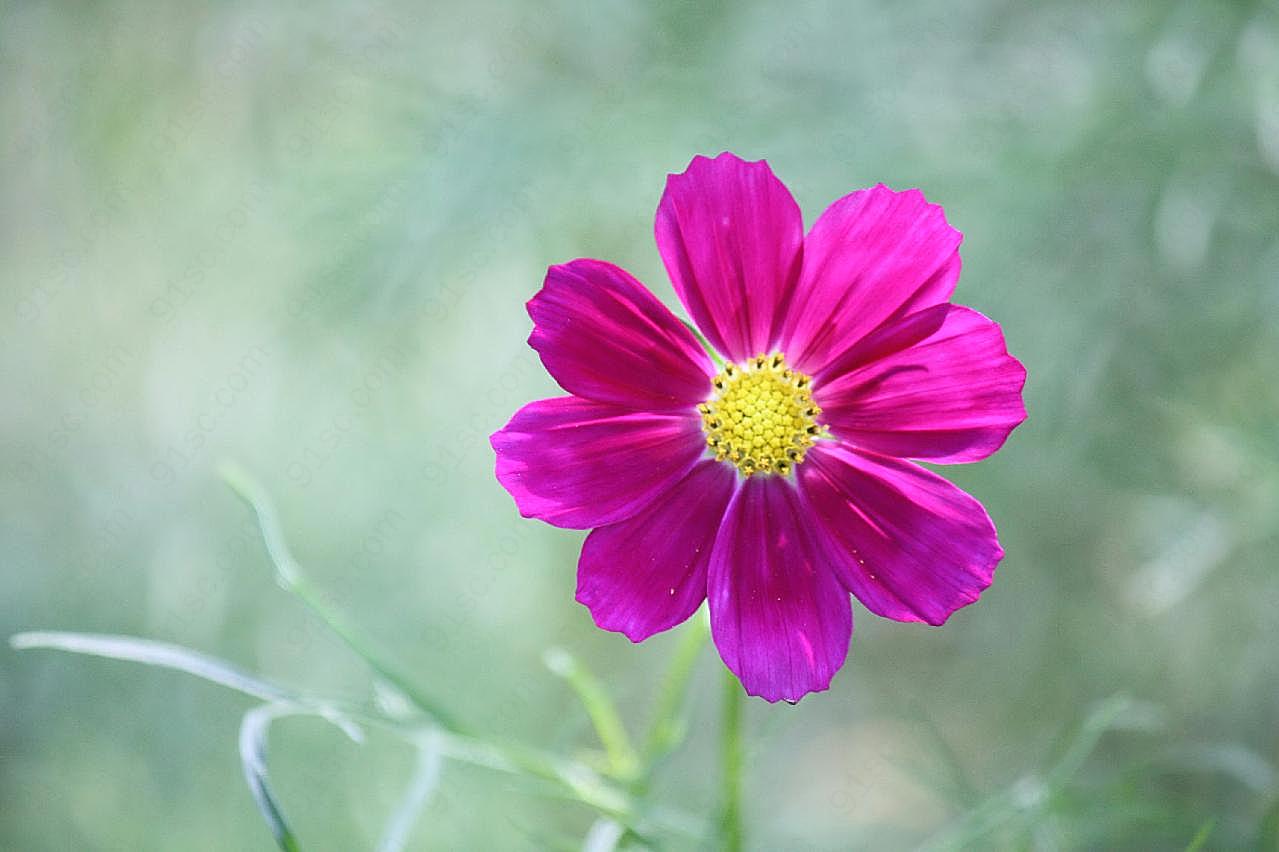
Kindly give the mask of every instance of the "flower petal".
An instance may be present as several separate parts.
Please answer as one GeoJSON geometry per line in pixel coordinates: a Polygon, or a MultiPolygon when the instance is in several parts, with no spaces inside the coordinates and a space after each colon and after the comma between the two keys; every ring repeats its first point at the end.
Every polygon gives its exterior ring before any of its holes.
{"type": "Polygon", "coordinates": [[[714,541],[737,479],[731,466],[704,459],[678,483],[636,515],[624,521],[593,530],[584,543],[578,567],[577,600],[588,608],[599,628],[621,632],[635,643],[678,624],[691,616],[706,597],[707,569],[714,541]]]}
{"type": "Polygon", "coordinates": [[[799,497],[792,482],[777,476],[748,477],[730,504],[709,562],[708,593],[713,638],[725,663],[741,680],[747,692],[773,702],[778,700],[797,701],[809,692],[825,690],[846,656],[852,629],[850,599],[833,573],[809,520],[803,516],[799,497]]]}
{"type": "Polygon", "coordinates": [[[715,371],[707,354],[694,336],[654,295],[626,271],[600,260],[582,259],[549,268],[542,288],[528,303],[528,312],[536,325],[528,342],[538,352],[548,371],[567,392],[586,398],[638,409],[657,410],[696,405],[707,397],[715,371]]]}
{"type": "Polygon", "coordinates": [[[960,273],[959,245],[963,236],[948,224],[941,207],[927,202],[919,189],[896,192],[881,184],[840,198],[826,209],[805,238],[802,269],[795,304],[787,316],[779,339],[792,367],[815,377],[835,358],[888,319],[948,301],[960,273]]]}
{"type": "Polygon", "coordinates": [[[842,583],[872,612],[896,620],[942,624],[954,611],[977,600],[991,582],[996,565],[1004,555],[993,524],[983,507],[972,497],[934,473],[910,462],[860,453],[848,447],[821,442],[796,469],[805,507],[818,519],[842,583]]]}
{"type": "Polygon", "coordinates": [[[522,516],[538,518],[556,526],[581,529],[605,525],[631,517],[684,476],[706,448],[696,411],[665,413],[639,412],[570,396],[533,402],[520,409],[506,426],[490,438],[497,457],[495,475],[515,500],[522,516]]]}
{"type": "Polygon", "coordinates": [[[747,162],[726,151],[713,159],[695,156],[684,173],[669,176],[656,215],[655,231],[658,247],[679,298],[710,343],[723,355],[736,362],[771,351],[797,279],[803,240],[802,214],[792,196],[764,161],[747,162]]]}
{"type": "Polygon", "coordinates": [[[1027,371],[1008,353],[1000,326],[981,314],[965,307],[946,304],[923,310],[883,327],[851,350],[827,371],[827,381],[814,387],[814,398],[823,410],[822,419],[841,440],[879,454],[948,463],[977,461],[995,452],[1026,416],[1021,394],[1027,371]]]}

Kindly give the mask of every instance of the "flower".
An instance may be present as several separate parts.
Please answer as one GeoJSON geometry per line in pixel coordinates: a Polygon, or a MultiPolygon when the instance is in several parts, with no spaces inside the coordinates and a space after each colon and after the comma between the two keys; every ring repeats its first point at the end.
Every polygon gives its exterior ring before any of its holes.
{"type": "Polygon", "coordinates": [[[943,463],[974,462],[995,452],[1026,415],[1021,396],[1026,370],[1007,351],[1000,327],[981,313],[948,302],[960,274],[960,234],[918,190],[893,191],[882,184],[844,196],[828,207],[805,236],[799,207],[768,165],[727,154],[694,158],[684,173],[669,176],[655,217],[657,246],[682,304],[724,365],[718,367],[693,332],[627,271],[600,260],[582,259],[549,268],[542,288],[526,305],[535,326],[528,341],[567,396],[531,402],[492,437],[497,477],[524,515],[564,528],[590,529],[579,559],[577,595],[599,626],[638,641],[683,622],[708,600],[713,641],[749,694],[787,702],[826,688],[846,657],[852,630],[850,593],[878,616],[937,625],[981,596],[1003,554],[990,516],[973,497],[909,459],[943,463]]]}

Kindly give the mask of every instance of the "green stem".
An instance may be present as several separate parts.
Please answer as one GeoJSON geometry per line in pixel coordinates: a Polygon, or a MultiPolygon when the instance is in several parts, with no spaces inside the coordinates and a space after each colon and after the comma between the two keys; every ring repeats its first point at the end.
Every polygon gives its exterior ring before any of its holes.
{"type": "Polygon", "coordinates": [[[723,794],[721,830],[724,850],[728,852],[739,852],[743,847],[741,817],[743,752],[741,732],[744,691],[736,676],[725,667],[725,686],[723,695],[722,742],[723,794]]]}
{"type": "Polygon", "coordinates": [[[467,729],[441,707],[439,703],[425,693],[392,663],[375,650],[372,643],[345,620],[342,616],[305,577],[288,547],[273,503],[264,487],[240,466],[231,462],[224,462],[220,467],[220,475],[230,488],[248,505],[255,515],[269,557],[276,570],[278,583],[303,603],[386,683],[419,709],[429,715],[444,729],[454,733],[467,734],[467,729]]]}
{"type": "MultiPolygon", "coordinates": [[[[639,836],[640,802],[628,791],[606,780],[589,766],[538,748],[490,741],[444,728],[435,720],[407,720],[378,707],[310,696],[251,674],[219,659],[175,645],[135,637],[44,631],[18,634],[10,638],[10,645],[17,650],[41,648],[122,660],[186,673],[299,714],[311,714],[330,721],[356,740],[361,727],[374,727],[417,745],[427,737],[433,738],[443,756],[469,765],[544,780],[581,802],[613,818],[639,836]]],[[[644,819],[657,828],[697,836],[703,832],[703,823],[694,815],[670,809],[644,808],[644,819]]]]}
{"type": "Polygon", "coordinates": [[[615,704],[605,688],[591,672],[564,649],[553,648],[544,653],[544,662],[553,673],[565,679],[577,695],[587,713],[608,757],[609,772],[611,776],[628,782],[636,778],[640,768],[640,759],[630,741],[615,704]]]}
{"type": "Polygon", "coordinates": [[[646,770],[636,786],[639,791],[644,790],[656,765],[683,742],[687,725],[684,716],[684,706],[694,666],[710,635],[709,620],[703,606],[688,622],[659,691],[653,721],[643,747],[642,762],[646,770]]]}
{"type": "Polygon", "coordinates": [[[689,322],[680,318],[680,320],[694,335],[717,366],[722,369],[726,364],[721,357],[715,350],[696,326],[689,322]]]}

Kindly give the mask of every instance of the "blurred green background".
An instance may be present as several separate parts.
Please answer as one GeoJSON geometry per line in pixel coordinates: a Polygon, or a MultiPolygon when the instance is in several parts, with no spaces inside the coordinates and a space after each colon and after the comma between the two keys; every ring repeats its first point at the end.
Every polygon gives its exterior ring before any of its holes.
{"type": "MultiPolygon", "coordinates": [[[[38,627],[126,633],[184,643],[327,695],[364,695],[367,670],[276,585],[247,511],[215,477],[219,460],[237,458],[272,490],[301,563],[342,608],[476,728],[570,752],[594,743],[584,712],[540,660],[545,647],[568,647],[602,675],[636,728],[647,719],[674,634],[638,646],[596,629],[572,595],[580,535],[521,520],[493,478],[487,437],[523,402],[556,392],[529,348],[524,306],[549,264],[588,255],[623,264],[675,305],[651,235],[665,174],[723,148],[770,162],[811,220],[835,197],[877,181],[922,188],[966,235],[958,300],[996,318],[1029,371],[1027,420],[997,457],[946,474],[985,502],[1008,552],[990,591],[941,630],[882,621],[859,609],[849,661],[830,690],[792,707],[750,703],[747,814],[752,849],[900,849],[940,838],[976,848],[1180,849],[1207,830],[1206,848],[1274,848],[1279,831],[1279,390],[1279,9],[1267,3],[1000,2],[480,3],[464,4],[0,4],[0,463],[0,635],[38,627]],[[1128,696],[1109,726],[1087,724],[1099,701],[1128,696]]],[[[234,738],[249,700],[185,676],[113,661],[0,648],[0,849],[267,850],[273,845],[242,780],[234,738]]],[[[356,747],[319,720],[284,720],[273,730],[271,767],[285,810],[307,849],[371,849],[412,765],[412,754],[386,737],[356,747]]],[[[450,765],[411,849],[535,849],[585,834],[593,815],[494,773],[450,765]]],[[[655,798],[707,813],[716,806],[719,661],[707,652],[697,668],[689,746],[658,775],[655,798]]]]}

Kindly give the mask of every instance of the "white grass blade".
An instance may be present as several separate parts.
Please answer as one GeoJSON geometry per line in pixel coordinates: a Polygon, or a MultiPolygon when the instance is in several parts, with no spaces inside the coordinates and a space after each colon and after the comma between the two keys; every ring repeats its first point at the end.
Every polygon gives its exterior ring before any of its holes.
{"type": "Polygon", "coordinates": [[[16,634],[10,638],[10,645],[16,650],[37,649],[50,649],[127,661],[185,672],[202,679],[268,702],[301,701],[301,697],[292,691],[257,677],[228,662],[179,645],[128,636],[51,631],[36,631],[16,634]]]}
{"type": "Polygon", "coordinates": [[[298,713],[298,709],[286,704],[266,704],[249,711],[243,716],[239,736],[239,748],[243,771],[246,782],[262,816],[266,821],[279,847],[286,852],[298,852],[299,848],[296,838],[287,824],[269,786],[266,760],[268,731],[272,722],[279,717],[298,713]]]}
{"type": "Polygon", "coordinates": [[[418,759],[414,773],[400,803],[386,825],[377,848],[378,852],[402,852],[421,812],[437,788],[442,772],[443,757],[438,734],[431,733],[424,735],[418,745],[418,759]]]}

